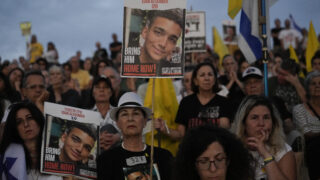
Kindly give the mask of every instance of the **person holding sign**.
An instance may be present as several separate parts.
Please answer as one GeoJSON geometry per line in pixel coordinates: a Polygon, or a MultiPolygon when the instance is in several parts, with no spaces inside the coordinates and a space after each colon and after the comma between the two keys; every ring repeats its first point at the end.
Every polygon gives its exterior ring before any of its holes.
{"type": "Polygon", "coordinates": [[[41,174],[39,170],[40,170],[40,153],[42,138],[42,133],[44,125],[44,118],[42,113],[33,103],[29,102],[22,102],[20,103],[16,103],[9,107],[10,111],[6,119],[4,130],[5,137],[2,141],[0,147],[0,165],[1,169],[0,173],[0,179],[21,179],[58,180],[62,180],[62,177],[58,176],[41,174]]]}
{"type": "MultiPolygon", "coordinates": [[[[117,107],[113,108],[110,113],[110,117],[116,122],[123,135],[123,141],[121,145],[103,152],[97,159],[97,167],[98,179],[104,180],[107,179],[116,179],[118,180],[125,179],[125,177],[132,168],[137,168],[142,171],[150,168],[151,151],[151,147],[147,145],[143,142],[143,129],[146,125],[148,118],[151,114],[151,109],[144,107],[141,98],[136,93],[128,92],[123,95],[120,99],[117,107]]],[[[152,175],[153,179],[171,179],[171,173],[173,157],[169,151],[154,147],[153,168],[155,171],[152,175]]]]}

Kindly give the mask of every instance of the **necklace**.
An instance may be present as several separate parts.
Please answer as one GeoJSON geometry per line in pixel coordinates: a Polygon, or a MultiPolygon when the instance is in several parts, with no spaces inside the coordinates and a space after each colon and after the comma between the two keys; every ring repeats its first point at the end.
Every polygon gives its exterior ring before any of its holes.
{"type": "MultiPolygon", "coordinates": [[[[129,150],[124,147],[124,142],[121,143],[122,148],[129,151],[129,150]]],[[[147,145],[145,143],[142,151],[145,151],[147,147],[147,145]]]]}

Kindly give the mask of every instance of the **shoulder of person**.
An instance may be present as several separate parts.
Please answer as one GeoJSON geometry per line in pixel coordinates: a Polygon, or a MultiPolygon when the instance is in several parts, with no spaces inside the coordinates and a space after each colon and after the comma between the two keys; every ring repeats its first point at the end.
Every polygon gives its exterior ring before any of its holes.
{"type": "Polygon", "coordinates": [[[192,93],[194,94],[191,94],[187,96],[182,99],[180,104],[183,103],[193,102],[196,98],[197,98],[196,93],[192,93]]]}
{"type": "Polygon", "coordinates": [[[117,158],[120,153],[121,149],[121,146],[117,146],[115,147],[110,149],[103,152],[99,155],[98,154],[97,162],[105,163],[105,160],[110,161],[110,159],[112,159],[117,158]]]}
{"type": "Polygon", "coordinates": [[[169,159],[169,160],[174,158],[173,157],[173,156],[170,151],[167,150],[162,148],[156,147],[154,147],[154,149],[155,155],[161,158],[161,160],[165,160],[165,161],[169,159]]]}

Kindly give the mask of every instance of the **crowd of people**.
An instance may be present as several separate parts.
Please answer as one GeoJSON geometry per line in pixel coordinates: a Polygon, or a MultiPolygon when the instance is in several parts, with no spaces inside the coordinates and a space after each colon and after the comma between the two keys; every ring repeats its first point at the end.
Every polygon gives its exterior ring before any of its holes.
{"type": "MultiPolygon", "coordinates": [[[[154,119],[154,125],[159,133],[172,139],[181,141],[177,154],[172,154],[167,150],[156,147],[152,153],[150,145],[146,145],[143,130],[151,117],[151,110],[143,106],[143,102],[148,78],[124,78],[120,76],[121,58],[121,44],[114,33],[109,49],[110,53],[97,42],[95,52],[92,57],[88,57],[83,60],[79,51],[64,63],[60,63],[58,52],[53,42],[48,42],[47,51],[43,53],[43,48],[34,34],[28,46],[28,57],[19,56],[19,61],[2,61],[0,71],[0,159],[1,179],[10,179],[10,173],[6,171],[7,165],[4,160],[9,150],[16,149],[24,155],[17,161],[21,164],[26,164],[26,178],[31,179],[67,179],[71,177],[40,174],[40,150],[45,119],[43,115],[44,101],[96,111],[101,115],[101,125],[99,137],[91,136],[91,140],[85,143],[86,148],[79,150],[79,154],[88,154],[91,150],[95,140],[99,138],[100,153],[97,157],[97,179],[146,179],[150,177],[165,179],[225,179],[229,180],[240,179],[285,179],[289,180],[302,179],[316,180],[320,178],[317,163],[320,159],[320,51],[316,52],[311,61],[312,71],[307,72],[305,66],[305,55],[307,36],[291,28],[289,19],[285,21],[285,28],[281,26],[280,20],[276,19],[272,33],[274,48],[269,51],[268,68],[268,77],[263,76],[262,60],[258,60],[253,64],[248,63],[240,50],[221,58],[208,45],[205,53],[186,54],[185,63],[185,73],[182,79],[172,79],[179,105],[176,117],[177,128],[168,128],[166,119],[154,119]],[[295,48],[300,60],[300,64],[289,58],[289,46],[295,48]],[[268,96],[264,96],[264,82],[267,77],[268,83],[268,96]],[[149,172],[151,160],[155,172],[149,172]],[[218,62],[222,59],[221,66],[218,62]]],[[[66,130],[60,140],[65,143],[72,140],[72,134],[82,129],[76,125],[66,130]]],[[[68,152],[67,145],[59,156],[61,162],[72,158],[72,152],[68,152]]]]}

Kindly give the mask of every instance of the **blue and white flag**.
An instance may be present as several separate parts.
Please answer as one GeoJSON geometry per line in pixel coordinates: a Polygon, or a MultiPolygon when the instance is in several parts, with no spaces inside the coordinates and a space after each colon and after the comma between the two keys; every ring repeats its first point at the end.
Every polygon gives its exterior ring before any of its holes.
{"type": "MultiPolygon", "coordinates": [[[[238,41],[238,44],[240,49],[249,63],[253,63],[257,60],[262,58],[262,40],[260,39],[259,30],[259,24],[258,20],[259,16],[259,12],[258,1],[256,0],[243,0],[241,16],[240,21],[240,33],[238,41]]],[[[268,40],[268,42],[270,42],[269,40],[270,36],[269,19],[269,4],[268,0],[266,0],[266,25],[266,29],[268,40]]],[[[268,43],[268,46],[270,47],[270,43],[268,43]]]]}
{"type": "Polygon", "coordinates": [[[10,144],[5,153],[3,157],[1,155],[0,158],[0,176],[2,180],[27,180],[26,162],[25,159],[25,153],[22,145],[13,143],[11,144],[10,144]]]}
{"type": "Polygon", "coordinates": [[[290,13],[289,17],[293,28],[300,32],[301,33],[302,33],[302,29],[295,21],[292,15],[290,13]]]}

